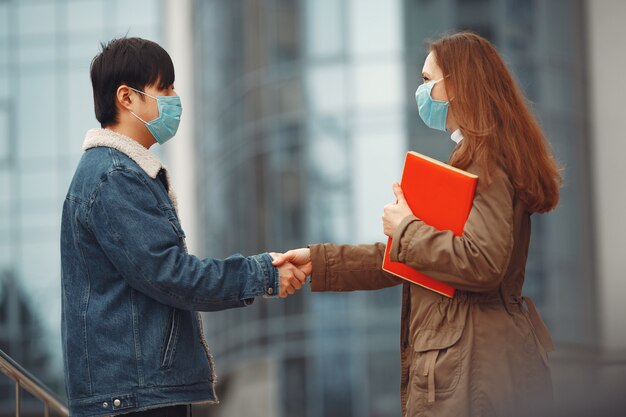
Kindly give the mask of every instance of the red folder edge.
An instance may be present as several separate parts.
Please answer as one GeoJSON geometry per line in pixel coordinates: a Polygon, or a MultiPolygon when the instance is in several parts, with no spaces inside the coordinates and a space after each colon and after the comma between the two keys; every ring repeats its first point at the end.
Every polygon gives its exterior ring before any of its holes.
{"type": "MultiPolygon", "coordinates": [[[[418,285],[450,298],[454,297],[455,288],[449,285],[436,280],[400,262],[391,262],[390,255],[392,240],[391,236],[388,240],[383,260],[382,269],[387,272],[418,285]]],[[[403,177],[401,181],[401,187],[404,191],[403,183],[405,175],[406,163],[408,159],[416,156],[426,160],[464,174],[473,179],[470,191],[472,197],[469,201],[469,207],[464,207],[467,212],[464,222],[467,220],[472,204],[478,177],[471,173],[460,170],[442,162],[415,152],[408,152],[405,160],[405,164],[403,168],[403,177]]],[[[463,230],[458,230],[453,233],[457,236],[462,234],[463,230]]]]}

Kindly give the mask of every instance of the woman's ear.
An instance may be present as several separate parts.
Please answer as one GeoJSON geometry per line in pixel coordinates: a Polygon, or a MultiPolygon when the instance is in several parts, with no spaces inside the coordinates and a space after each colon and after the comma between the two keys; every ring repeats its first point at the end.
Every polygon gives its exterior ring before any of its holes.
{"type": "Polygon", "coordinates": [[[131,110],[133,100],[131,96],[132,91],[127,85],[122,85],[117,88],[116,94],[116,100],[119,105],[124,108],[131,110]]]}

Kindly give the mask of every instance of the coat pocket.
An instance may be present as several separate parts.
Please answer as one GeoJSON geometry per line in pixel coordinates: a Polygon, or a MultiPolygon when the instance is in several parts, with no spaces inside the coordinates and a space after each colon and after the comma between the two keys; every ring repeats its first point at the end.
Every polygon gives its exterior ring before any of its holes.
{"type": "Polygon", "coordinates": [[[414,357],[412,366],[413,389],[428,394],[428,403],[435,402],[435,393],[443,394],[451,392],[455,389],[459,382],[461,374],[462,345],[459,341],[463,333],[463,327],[434,330],[424,329],[419,331],[414,350],[414,357]]]}
{"type": "Polygon", "coordinates": [[[171,366],[176,349],[179,332],[179,315],[177,309],[172,309],[169,320],[169,322],[164,335],[164,341],[162,345],[161,364],[161,369],[166,369],[171,366]]]}

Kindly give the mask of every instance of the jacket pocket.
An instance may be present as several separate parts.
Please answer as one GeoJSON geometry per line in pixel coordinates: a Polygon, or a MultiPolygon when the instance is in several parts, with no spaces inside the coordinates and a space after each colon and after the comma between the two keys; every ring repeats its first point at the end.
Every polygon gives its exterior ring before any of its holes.
{"type": "Polygon", "coordinates": [[[165,204],[160,204],[159,209],[167,216],[168,220],[176,233],[180,237],[178,238],[184,239],[186,236],[178,219],[175,211],[173,207],[165,204]]]}
{"type": "Polygon", "coordinates": [[[175,217],[169,217],[168,219],[177,234],[180,239],[184,239],[186,236],[177,218],[175,217]]]}
{"type": "Polygon", "coordinates": [[[163,369],[167,369],[171,366],[176,349],[179,332],[179,314],[176,309],[172,309],[171,312],[164,336],[161,353],[161,363],[160,367],[163,369]]]}
{"type": "Polygon", "coordinates": [[[452,392],[459,383],[461,373],[462,345],[459,341],[463,333],[463,327],[434,330],[424,329],[419,331],[418,339],[414,348],[414,356],[412,366],[413,389],[428,394],[428,403],[435,402],[435,393],[442,394],[452,392]]]}

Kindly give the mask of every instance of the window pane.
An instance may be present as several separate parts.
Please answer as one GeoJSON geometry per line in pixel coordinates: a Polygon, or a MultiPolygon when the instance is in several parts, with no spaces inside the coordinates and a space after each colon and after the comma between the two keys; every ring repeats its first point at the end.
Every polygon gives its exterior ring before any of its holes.
{"type": "Polygon", "coordinates": [[[53,33],[55,22],[55,8],[53,3],[33,3],[29,4],[25,3],[19,3],[15,2],[18,13],[18,25],[19,35],[41,35],[53,33]]]}
{"type": "MultiPolygon", "coordinates": [[[[156,27],[159,21],[159,10],[161,7],[161,2],[156,0],[140,0],[136,1],[118,0],[115,4],[115,15],[113,21],[118,28],[136,32],[138,27],[156,27]]],[[[133,35],[137,35],[135,32],[133,35]]]]}
{"type": "Polygon", "coordinates": [[[370,55],[385,52],[394,51],[399,53],[402,49],[401,40],[401,28],[400,10],[401,4],[400,0],[387,0],[383,2],[376,0],[362,0],[364,1],[353,2],[349,13],[350,21],[347,25],[350,29],[351,51],[356,55],[370,55]]]}
{"type": "Polygon", "coordinates": [[[371,64],[357,66],[354,71],[354,93],[355,103],[359,110],[367,111],[384,109],[386,111],[396,109],[399,113],[401,106],[404,86],[402,68],[399,62],[395,60],[386,62],[383,61],[371,64]]]}
{"type": "Polygon", "coordinates": [[[343,20],[343,9],[342,2],[334,0],[310,0],[306,2],[307,32],[307,37],[309,45],[309,52],[311,56],[319,56],[338,55],[343,51],[344,47],[343,43],[345,22],[343,20]]]}
{"type": "Polygon", "coordinates": [[[324,65],[312,67],[307,73],[307,95],[312,112],[316,114],[334,114],[345,111],[347,103],[347,79],[345,66],[341,65],[324,65]],[[332,91],[332,95],[328,93],[332,91]]]}
{"type": "MultiPolygon", "coordinates": [[[[6,164],[9,157],[9,121],[8,114],[3,107],[3,103],[0,97],[0,171],[4,169],[6,164]]],[[[0,190],[4,190],[1,187],[0,190]]]]}
{"type": "Polygon", "coordinates": [[[56,51],[53,37],[44,37],[35,41],[21,43],[18,53],[18,62],[22,69],[31,68],[38,70],[38,71],[43,70],[42,65],[50,67],[55,63],[56,51]]]}
{"type": "Polygon", "coordinates": [[[66,76],[67,82],[68,107],[64,113],[64,117],[67,128],[67,137],[61,139],[59,153],[65,155],[76,155],[82,153],[81,148],[87,129],[95,128],[100,126],[95,117],[94,110],[92,89],[88,69],[82,69],[73,70],[66,76]]]}
{"type": "MultiPolygon", "coordinates": [[[[103,14],[104,10],[103,2],[100,0],[81,0],[81,1],[72,2],[67,5],[66,30],[69,32],[95,32],[102,33],[105,19],[103,14]]],[[[129,2],[127,3],[131,4],[134,2],[129,2]]]]}
{"type": "Polygon", "coordinates": [[[18,112],[17,116],[18,156],[21,159],[36,157],[48,158],[55,153],[55,148],[57,120],[56,111],[64,111],[59,109],[55,100],[55,77],[52,67],[50,71],[36,75],[29,75],[23,74],[19,79],[19,97],[17,101],[18,112]]]}
{"type": "Polygon", "coordinates": [[[4,40],[9,34],[9,4],[5,2],[6,3],[0,3],[0,44],[2,44],[4,40]]]}

